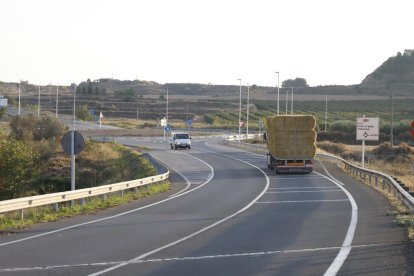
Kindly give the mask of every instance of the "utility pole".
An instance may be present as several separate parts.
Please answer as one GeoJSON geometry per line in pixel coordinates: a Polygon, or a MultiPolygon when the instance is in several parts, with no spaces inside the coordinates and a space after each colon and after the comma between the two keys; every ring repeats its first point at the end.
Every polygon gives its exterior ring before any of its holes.
{"type": "Polygon", "coordinates": [[[393,95],[391,95],[391,125],[390,129],[391,147],[393,147],[394,141],[393,129],[394,113],[394,108],[393,95]]]}
{"type": "Polygon", "coordinates": [[[59,88],[58,90],[59,84],[57,84],[56,89],[56,119],[58,116],[58,102],[59,88]]]}
{"type": "Polygon", "coordinates": [[[40,85],[39,83],[38,96],[38,115],[37,115],[39,119],[40,115],[40,85]]]}
{"type": "Polygon", "coordinates": [[[240,144],[241,134],[241,79],[237,79],[240,81],[240,87],[239,102],[239,116],[238,125],[239,129],[237,130],[239,130],[238,141],[240,144]]]}
{"type": "Polygon", "coordinates": [[[293,87],[291,87],[291,115],[293,115],[293,87]]]}
{"type": "Polygon", "coordinates": [[[278,77],[277,80],[278,78],[277,93],[277,115],[279,115],[279,72],[274,72],[276,73],[278,77]]]}
{"type": "Polygon", "coordinates": [[[21,81],[19,81],[18,94],[18,115],[22,114],[21,113],[21,81]]]}
{"type": "Polygon", "coordinates": [[[326,94],[325,101],[325,133],[327,130],[327,119],[328,115],[327,117],[328,103],[328,97],[326,94]]]}

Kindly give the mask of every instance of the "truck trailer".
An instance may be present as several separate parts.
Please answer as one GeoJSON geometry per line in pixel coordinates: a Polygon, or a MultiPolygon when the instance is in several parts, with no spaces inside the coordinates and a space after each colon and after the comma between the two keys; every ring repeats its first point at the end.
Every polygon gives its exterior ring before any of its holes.
{"type": "Polygon", "coordinates": [[[277,173],[311,173],[313,170],[313,159],[316,153],[316,130],[315,132],[316,121],[315,117],[311,115],[278,115],[274,116],[270,116],[266,118],[267,131],[266,140],[268,149],[267,160],[267,164],[269,169],[273,170],[277,173]]]}

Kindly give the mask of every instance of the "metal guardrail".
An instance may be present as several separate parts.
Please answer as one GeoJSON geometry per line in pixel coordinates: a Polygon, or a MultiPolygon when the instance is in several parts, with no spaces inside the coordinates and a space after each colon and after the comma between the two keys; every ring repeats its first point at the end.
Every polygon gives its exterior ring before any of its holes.
{"type": "Polygon", "coordinates": [[[21,198],[8,200],[0,201],[0,213],[22,210],[29,208],[47,205],[51,205],[74,200],[85,199],[94,196],[98,196],[134,188],[151,184],[167,179],[169,176],[169,172],[166,168],[165,171],[161,174],[154,176],[112,184],[90,188],[78,189],[80,190],[62,192],[21,198]]]}
{"type": "MultiPolygon", "coordinates": [[[[359,166],[334,155],[317,153],[315,157],[321,158],[328,159],[337,163],[349,174],[361,180],[365,183],[378,190],[386,193],[396,198],[404,205],[412,211],[410,212],[414,212],[414,199],[413,194],[408,191],[406,187],[402,186],[394,179],[390,176],[384,173],[360,167],[359,166]]],[[[227,139],[225,142],[226,143],[236,147],[252,150],[258,152],[267,152],[267,147],[263,145],[257,144],[251,144],[227,139]]]]}
{"type": "Polygon", "coordinates": [[[395,179],[388,175],[384,173],[360,167],[354,164],[339,157],[333,155],[325,154],[317,154],[316,156],[320,158],[324,158],[336,162],[349,174],[361,180],[365,183],[369,185],[377,190],[384,192],[392,196],[400,201],[404,205],[412,211],[410,212],[414,212],[414,198],[412,193],[408,192],[408,190],[405,186],[401,186],[395,179]]]}

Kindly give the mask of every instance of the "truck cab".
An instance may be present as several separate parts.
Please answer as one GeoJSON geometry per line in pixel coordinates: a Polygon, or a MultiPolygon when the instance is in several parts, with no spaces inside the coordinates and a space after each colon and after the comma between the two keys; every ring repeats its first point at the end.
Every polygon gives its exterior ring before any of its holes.
{"type": "Polygon", "coordinates": [[[175,149],[176,150],[179,148],[186,148],[191,149],[191,138],[189,134],[184,132],[176,132],[171,134],[171,141],[170,143],[171,149],[175,149]]]}

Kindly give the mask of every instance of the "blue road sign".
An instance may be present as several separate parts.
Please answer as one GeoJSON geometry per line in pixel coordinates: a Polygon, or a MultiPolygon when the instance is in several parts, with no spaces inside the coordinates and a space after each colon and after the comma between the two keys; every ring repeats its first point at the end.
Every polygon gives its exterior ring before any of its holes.
{"type": "Polygon", "coordinates": [[[192,121],[190,118],[188,121],[187,119],[187,124],[188,126],[192,126],[192,121]]]}
{"type": "Polygon", "coordinates": [[[167,133],[168,132],[171,130],[171,127],[169,126],[165,126],[164,129],[167,133]]]}

